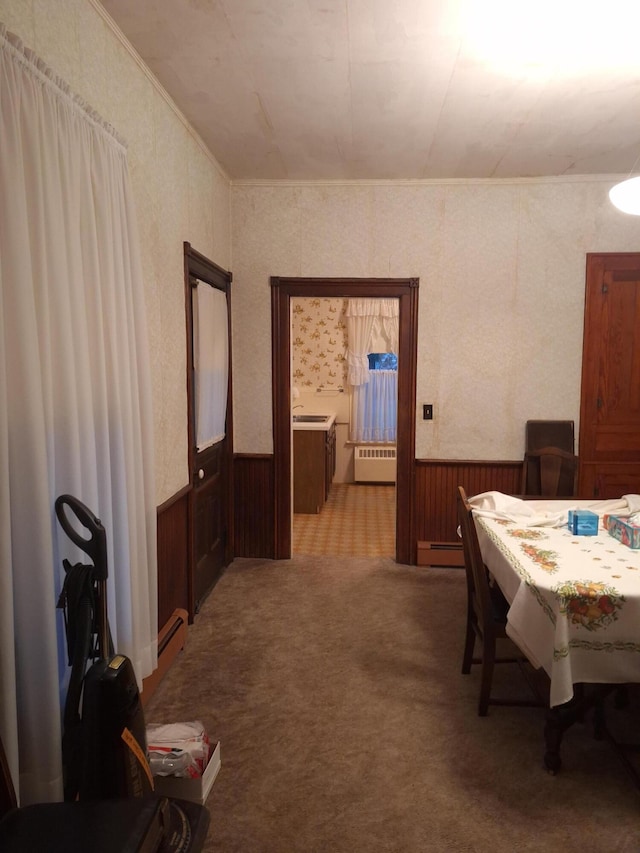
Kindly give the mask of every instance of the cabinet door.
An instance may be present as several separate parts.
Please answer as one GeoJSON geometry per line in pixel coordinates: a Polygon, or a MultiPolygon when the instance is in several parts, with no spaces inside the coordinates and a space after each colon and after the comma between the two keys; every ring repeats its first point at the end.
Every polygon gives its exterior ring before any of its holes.
{"type": "Polygon", "coordinates": [[[293,436],[294,448],[294,513],[318,513],[324,504],[326,497],[326,470],[325,431],[305,430],[294,430],[293,436]]]}

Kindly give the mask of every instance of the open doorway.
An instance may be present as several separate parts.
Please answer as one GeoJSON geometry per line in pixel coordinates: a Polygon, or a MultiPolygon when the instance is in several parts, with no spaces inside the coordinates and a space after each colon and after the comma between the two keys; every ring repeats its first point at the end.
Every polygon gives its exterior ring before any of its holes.
{"type": "Polygon", "coordinates": [[[290,298],[302,296],[397,298],[400,306],[398,359],[398,394],[396,512],[396,561],[405,564],[416,564],[413,507],[413,491],[415,460],[415,410],[418,289],[418,279],[325,279],[272,277],[273,390],[275,482],[276,559],[291,558],[292,531],[291,351],[290,298]]]}
{"type": "Polygon", "coordinates": [[[395,510],[397,395],[398,299],[386,299],[304,296],[290,298],[293,455],[293,502],[292,555],[364,557],[395,557],[395,510]]]}

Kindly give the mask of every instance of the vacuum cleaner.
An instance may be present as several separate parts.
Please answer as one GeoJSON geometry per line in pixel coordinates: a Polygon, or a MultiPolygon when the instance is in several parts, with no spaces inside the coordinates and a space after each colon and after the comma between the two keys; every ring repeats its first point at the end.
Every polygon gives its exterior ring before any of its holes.
{"type": "Polygon", "coordinates": [[[91,560],[91,564],[63,562],[65,578],[58,605],[64,612],[68,659],[71,670],[64,711],[62,748],[65,802],[89,803],[94,810],[97,804],[107,802],[111,815],[115,799],[125,803],[128,811],[136,808],[148,817],[149,831],[143,842],[126,850],[157,850],[163,853],[195,853],[201,849],[209,823],[209,813],[203,806],[190,802],[159,797],[153,795],[153,780],[148,761],[144,712],[132,664],[129,658],[114,651],[107,615],[107,555],[106,532],[100,520],[78,498],[65,494],[55,500],[56,516],[65,533],[91,560]]]}

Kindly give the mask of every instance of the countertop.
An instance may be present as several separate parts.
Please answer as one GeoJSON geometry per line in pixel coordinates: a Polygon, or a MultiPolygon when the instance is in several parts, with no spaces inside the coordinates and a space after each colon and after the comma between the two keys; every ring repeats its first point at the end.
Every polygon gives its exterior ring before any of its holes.
{"type": "Polygon", "coordinates": [[[322,415],[327,416],[327,420],[320,422],[292,422],[292,426],[294,430],[328,431],[336,421],[336,413],[324,411],[323,412],[301,411],[299,410],[291,414],[300,415],[322,415]]]}

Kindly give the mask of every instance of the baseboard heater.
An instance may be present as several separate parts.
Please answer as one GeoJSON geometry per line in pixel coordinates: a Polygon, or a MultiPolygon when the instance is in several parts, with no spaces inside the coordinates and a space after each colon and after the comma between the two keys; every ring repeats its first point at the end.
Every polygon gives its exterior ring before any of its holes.
{"type": "Polygon", "coordinates": [[[186,609],[176,608],[169,619],[160,630],[158,636],[158,664],[153,673],[143,680],[143,689],[141,695],[143,706],[147,703],[160,682],[179,653],[184,647],[187,639],[188,621],[188,615],[186,609]]]}
{"type": "Polygon", "coordinates": [[[356,482],[394,483],[396,479],[396,447],[355,446],[354,477],[356,482]]]}

